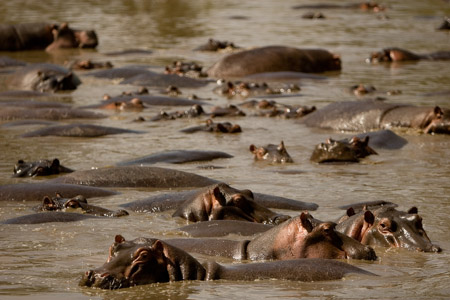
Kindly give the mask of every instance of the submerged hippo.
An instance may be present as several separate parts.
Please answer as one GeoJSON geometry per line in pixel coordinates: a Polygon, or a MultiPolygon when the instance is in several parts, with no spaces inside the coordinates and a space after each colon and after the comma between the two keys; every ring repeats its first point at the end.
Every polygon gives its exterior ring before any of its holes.
{"type": "Polygon", "coordinates": [[[273,163],[292,163],[294,159],[292,159],[287,151],[283,141],[281,141],[279,145],[269,144],[265,146],[257,147],[252,144],[249,146],[249,150],[253,153],[255,161],[261,160],[273,163]]]}
{"type": "Polygon", "coordinates": [[[80,79],[68,69],[54,64],[44,63],[36,63],[27,65],[17,70],[9,76],[7,82],[9,86],[20,89],[27,90],[33,90],[43,92],[54,92],[66,90],[75,90],[81,83],[80,79]]]}
{"type": "Polygon", "coordinates": [[[70,222],[75,222],[84,220],[88,219],[92,219],[103,218],[98,216],[69,212],[63,212],[47,211],[45,212],[37,213],[29,215],[26,215],[5,220],[0,223],[1,224],[37,224],[59,222],[65,223],[70,222]]]}
{"type": "Polygon", "coordinates": [[[71,29],[67,23],[58,24],[42,23],[3,24],[0,24],[0,50],[5,51],[13,51],[39,49],[53,50],[59,48],[95,48],[98,43],[96,32],[91,30],[86,31],[82,30],[71,29]]]}
{"type": "Polygon", "coordinates": [[[99,104],[84,106],[81,108],[107,108],[109,107],[117,109],[117,102],[120,106],[122,103],[137,102],[129,106],[136,108],[136,104],[140,104],[139,106],[147,107],[148,106],[186,106],[201,105],[206,104],[201,101],[188,99],[171,97],[163,96],[139,95],[129,95],[125,94],[109,98],[103,101],[99,104]]]}
{"type": "Polygon", "coordinates": [[[9,106],[5,106],[0,104],[1,105],[0,114],[0,120],[51,120],[55,121],[59,120],[78,119],[97,119],[106,118],[106,115],[81,109],[68,107],[32,107],[32,109],[25,107],[9,106]]]}
{"type": "Polygon", "coordinates": [[[329,139],[324,143],[318,144],[315,148],[310,158],[311,161],[319,163],[332,162],[359,162],[361,158],[374,154],[377,154],[375,150],[368,146],[369,141],[369,137],[367,135],[362,141],[359,137],[354,137],[349,140],[346,139],[338,141],[338,140],[329,139]]]}
{"type": "Polygon", "coordinates": [[[14,59],[7,56],[0,56],[0,68],[14,67],[27,65],[26,64],[25,62],[14,59]]]}
{"type": "Polygon", "coordinates": [[[384,205],[371,211],[364,209],[360,212],[353,215],[354,211],[348,208],[347,212],[349,217],[337,225],[336,230],[345,234],[359,241],[365,245],[375,245],[385,247],[405,248],[411,250],[430,252],[440,252],[441,248],[431,242],[422,225],[422,218],[418,215],[418,211],[415,206],[406,212],[400,211],[391,205],[384,205]]]}
{"type": "MultiPolygon", "coordinates": [[[[192,201],[200,194],[210,190],[216,186],[215,184],[201,189],[161,194],[144,199],[135,201],[121,205],[121,206],[133,211],[142,212],[161,212],[173,209],[177,209],[184,203],[189,200],[192,201]]],[[[259,193],[253,193],[253,201],[267,208],[284,209],[297,211],[310,210],[317,210],[318,204],[307,202],[271,195],[259,193]]]]}
{"type": "Polygon", "coordinates": [[[236,46],[235,47],[234,43],[227,41],[221,41],[210,38],[206,43],[199,46],[194,49],[194,51],[217,51],[225,49],[229,49],[229,50],[241,48],[236,46]]]}
{"type": "Polygon", "coordinates": [[[371,1],[365,1],[367,2],[355,3],[336,4],[332,3],[323,3],[303,5],[298,5],[291,8],[295,9],[360,9],[364,11],[368,11],[379,12],[385,10],[385,7],[375,2],[371,1]]]}
{"type": "Polygon", "coordinates": [[[310,127],[316,127],[341,131],[367,131],[397,127],[410,128],[420,130],[426,133],[450,133],[450,109],[442,109],[438,106],[432,107],[420,107],[408,105],[389,103],[377,100],[366,100],[364,101],[355,101],[337,102],[330,104],[307,115],[298,121],[310,127]]]}
{"type": "Polygon", "coordinates": [[[201,125],[197,126],[189,127],[181,130],[181,132],[188,133],[192,133],[200,131],[212,132],[221,133],[238,133],[242,132],[241,126],[237,124],[233,124],[229,122],[216,123],[214,122],[210,119],[209,119],[205,121],[205,125],[201,125]]]}
{"type": "Polygon", "coordinates": [[[174,150],[170,151],[163,151],[146,156],[140,158],[119,163],[116,165],[143,165],[159,163],[169,163],[178,164],[190,162],[205,161],[210,161],[215,159],[226,158],[232,158],[233,156],[227,153],[219,151],[197,150],[174,150]]]}
{"type": "Polygon", "coordinates": [[[283,84],[283,87],[279,88],[270,87],[267,83],[263,82],[260,83],[256,82],[245,82],[218,81],[218,86],[212,90],[219,95],[225,96],[228,98],[240,97],[241,98],[265,96],[266,95],[277,95],[289,93],[297,93],[300,91],[300,87],[295,84],[283,84]]]}
{"type": "Polygon", "coordinates": [[[207,188],[199,193],[194,197],[183,202],[172,215],[174,217],[180,217],[193,222],[212,220],[242,220],[259,223],[276,224],[280,224],[291,217],[278,214],[255,202],[253,194],[250,190],[237,190],[224,183],[221,183],[207,188]]]}
{"type": "Polygon", "coordinates": [[[75,124],[62,125],[58,125],[46,127],[30,132],[20,135],[23,137],[32,137],[53,136],[76,137],[98,137],[107,135],[118,134],[123,134],[128,133],[139,134],[144,132],[139,131],[124,129],[122,128],[108,127],[90,124],[79,124],[75,123],[75,124]]]}
{"type": "Polygon", "coordinates": [[[64,175],[48,181],[52,183],[62,183],[104,187],[142,187],[163,188],[202,187],[217,183],[215,180],[191,173],[165,168],[145,166],[119,166],[115,167],[111,167],[78,171],[64,175]]]}
{"type": "Polygon", "coordinates": [[[94,205],[88,203],[87,199],[82,195],[78,195],[74,197],[70,198],[64,198],[61,194],[57,193],[55,197],[44,196],[41,204],[37,208],[38,211],[51,211],[80,212],[86,214],[98,216],[111,217],[119,217],[128,215],[127,211],[122,209],[117,211],[113,211],[105,208],[94,205]]]}
{"type": "Polygon", "coordinates": [[[128,242],[121,235],[117,235],[114,242],[109,249],[109,256],[104,265],[94,270],[86,271],[79,282],[79,286],[93,287],[107,289],[116,289],[161,282],[169,282],[185,280],[216,280],[220,279],[231,280],[251,280],[278,279],[304,281],[337,280],[349,273],[372,275],[374,274],[340,261],[323,259],[304,259],[234,265],[227,267],[211,261],[203,265],[187,252],[156,239],[148,238],[138,238],[128,242]]]}
{"type": "Polygon", "coordinates": [[[32,162],[26,162],[20,159],[14,167],[14,173],[13,177],[22,177],[29,176],[27,177],[38,176],[45,176],[63,173],[69,173],[74,171],[68,168],[61,165],[59,160],[56,158],[52,160],[48,160],[44,159],[32,162]]]}
{"type": "Polygon", "coordinates": [[[194,105],[189,108],[189,109],[182,111],[176,111],[170,112],[162,111],[155,116],[150,119],[150,121],[169,120],[173,120],[183,118],[195,118],[206,114],[202,106],[198,104],[194,104],[194,105]]]}
{"type": "Polygon", "coordinates": [[[94,187],[71,184],[52,183],[47,182],[43,183],[26,183],[3,185],[0,186],[0,201],[41,201],[45,196],[59,193],[64,195],[67,197],[74,197],[81,194],[88,198],[109,196],[117,194],[117,192],[100,188],[94,187]]]}
{"type": "Polygon", "coordinates": [[[280,46],[266,46],[268,47],[257,48],[250,50],[243,51],[226,56],[220,60],[207,70],[208,76],[218,78],[238,78],[257,73],[285,71],[289,71],[313,73],[318,73],[328,71],[341,70],[341,62],[339,57],[323,49],[302,49],[280,46]]]}
{"type": "Polygon", "coordinates": [[[371,63],[388,62],[410,61],[425,60],[450,60],[450,51],[439,51],[426,54],[417,54],[407,50],[393,47],[394,48],[387,48],[383,49],[379,52],[375,52],[371,54],[371,55],[366,61],[371,63]]]}
{"type": "Polygon", "coordinates": [[[303,258],[319,258],[342,259],[348,258],[374,260],[376,259],[376,255],[374,251],[371,247],[365,246],[344,234],[335,231],[336,224],[331,222],[321,222],[317,224],[313,224],[316,220],[311,220],[312,216],[307,213],[302,213],[298,216],[294,217],[287,221],[270,229],[251,240],[239,241],[211,239],[170,239],[165,241],[188,252],[192,252],[216,256],[223,256],[241,260],[283,260],[303,258]]]}

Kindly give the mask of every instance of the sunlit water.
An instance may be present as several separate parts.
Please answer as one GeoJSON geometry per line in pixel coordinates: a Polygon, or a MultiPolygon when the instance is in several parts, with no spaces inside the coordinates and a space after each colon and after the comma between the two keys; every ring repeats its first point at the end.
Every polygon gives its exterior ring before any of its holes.
{"type": "MultiPolygon", "coordinates": [[[[122,135],[88,139],[52,137],[24,139],[17,136],[38,126],[0,127],[0,184],[35,182],[46,179],[11,179],[13,165],[19,159],[30,160],[58,157],[64,165],[79,170],[113,165],[118,162],[164,150],[181,149],[197,149],[220,150],[232,154],[234,158],[210,163],[223,169],[197,168],[205,164],[161,165],[193,172],[227,182],[235,187],[317,203],[321,206],[312,214],[320,219],[334,220],[342,213],[336,206],[353,202],[369,200],[386,200],[398,203],[402,210],[417,205],[429,237],[445,250],[439,254],[417,253],[404,250],[376,248],[379,260],[372,263],[355,261],[351,263],[378,274],[378,277],[352,276],[340,281],[309,283],[279,281],[233,282],[182,282],[144,286],[117,291],[104,291],[77,287],[82,273],[103,263],[116,233],[131,239],[141,236],[164,238],[178,236],[174,229],[186,223],[171,218],[171,212],[156,214],[133,213],[127,218],[87,221],[63,224],[51,223],[39,225],[1,225],[0,230],[0,298],[71,299],[89,298],[100,299],[200,299],[223,298],[267,299],[282,298],[331,299],[444,299],[450,295],[449,262],[450,236],[448,212],[450,193],[450,138],[446,136],[419,135],[413,132],[398,132],[410,142],[401,150],[383,150],[359,164],[339,165],[317,165],[308,161],[313,147],[329,137],[340,138],[348,134],[306,128],[290,120],[249,117],[226,119],[241,125],[244,133],[233,135],[199,134],[185,135],[178,130],[196,124],[198,119],[156,123],[133,123],[137,116],[151,117],[164,108],[154,107],[139,113],[110,113],[111,117],[94,123],[146,131],[144,135],[122,135]],[[248,148],[250,144],[278,143],[282,139],[296,163],[280,166],[254,163],[248,148]],[[287,174],[279,171],[299,171],[287,174]]],[[[276,44],[310,48],[319,47],[341,54],[344,70],[325,81],[304,80],[300,95],[277,99],[284,103],[322,106],[335,101],[356,99],[347,90],[350,86],[361,83],[374,85],[386,101],[428,106],[450,106],[449,96],[424,96],[428,93],[449,90],[449,62],[421,62],[394,66],[365,64],[364,59],[372,52],[388,46],[397,46],[421,53],[450,49],[450,33],[435,31],[445,15],[450,15],[450,5],[444,1],[388,1],[386,13],[376,14],[350,10],[323,10],[326,20],[307,20],[300,18],[304,11],[290,9],[293,5],[304,4],[308,1],[76,1],[14,1],[0,3],[1,22],[68,21],[73,28],[95,28],[101,41],[96,51],[68,50],[49,55],[39,50],[4,54],[30,62],[45,61],[59,63],[78,58],[91,58],[102,61],[109,60],[116,66],[135,64],[149,65],[160,71],[174,60],[196,61],[208,66],[225,54],[195,52],[190,50],[212,38],[231,41],[243,48],[276,44]],[[153,54],[107,58],[104,53],[130,48],[152,50],[153,54]],[[401,95],[388,96],[383,92],[401,89],[401,95]]],[[[58,99],[76,106],[97,103],[106,92],[112,95],[138,88],[86,77],[79,73],[84,83],[77,90],[58,99]]],[[[120,195],[89,201],[110,208],[157,193],[143,189],[122,189],[120,195]]],[[[29,213],[36,203],[0,203],[0,220],[29,213]]],[[[213,84],[201,89],[182,89],[183,97],[192,94],[211,99],[211,105],[237,103],[241,100],[228,100],[213,93],[213,84]]],[[[156,95],[164,87],[150,91],[156,95]]]]}

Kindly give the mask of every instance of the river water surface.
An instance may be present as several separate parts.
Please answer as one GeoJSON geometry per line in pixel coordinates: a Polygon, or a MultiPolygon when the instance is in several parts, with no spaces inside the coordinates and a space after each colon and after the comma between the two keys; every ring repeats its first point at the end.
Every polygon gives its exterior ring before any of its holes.
{"type": "MultiPolygon", "coordinates": [[[[307,128],[290,120],[257,117],[227,118],[230,122],[240,124],[244,133],[232,135],[201,133],[190,135],[179,133],[180,129],[197,124],[200,120],[180,120],[169,122],[131,122],[139,116],[150,117],[167,107],[153,107],[140,112],[109,113],[111,117],[94,123],[146,131],[143,135],[128,134],[89,139],[53,137],[37,138],[18,138],[21,133],[37,128],[32,126],[0,127],[0,184],[39,182],[40,178],[11,178],[13,166],[18,159],[31,160],[57,157],[67,167],[80,170],[114,165],[118,162],[165,150],[184,149],[223,150],[235,157],[209,163],[223,168],[198,168],[206,164],[160,165],[192,172],[227,182],[232,186],[319,204],[319,209],[311,213],[319,219],[334,220],[342,213],[336,206],[358,201],[383,200],[396,202],[403,211],[417,205],[430,239],[444,249],[440,254],[418,253],[400,249],[375,248],[379,258],[376,262],[349,261],[380,276],[352,276],[336,281],[307,283],[276,280],[248,282],[183,282],[150,285],[116,291],[107,291],[77,287],[83,271],[102,265],[116,233],[128,239],[139,237],[176,237],[174,229],[187,223],[171,218],[171,212],[155,214],[133,213],[126,218],[36,225],[0,225],[0,298],[67,299],[238,299],[304,298],[309,299],[442,299],[450,296],[450,229],[448,213],[450,194],[450,136],[425,135],[410,131],[398,131],[409,143],[400,150],[378,150],[379,155],[370,157],[358,164],[336,165],[317,165],[308,161],[314,146],[329,137],[340,138],[350,134],[307,128]],[[248,149],[250,144],[279,143],[282,139],[295,162],[287,165],[255,164],[248,149]]],[[[195,61],[207,67],[226,54],[195,52],[191,50],[211,38],[231,41],[246,48],[276,44],[307,48],[324,48],[341,55],[343,70],[329,75],[329,80],[305,80],[300,83],[302,89],[299,95],[277,98],[278,102],[321,107],[331,102],[357,99],[347,90],[350,86],[361,83],[375,86],[385,101],[426,106],[449,106],[450,62],[423,62],[394,65],[368,65],[364,60],[370,53],[385,47],[396,46],[420,53],[450,49],[450,33],[434,30],[450,12],[449,1],[435,0],[386,1],[387,11],[378,14],[346,9],[322,10],[327,19],[309,20],[300,18],[305,11],[293,10],[291,6],[316,2],[299,0],[219,1],[162,1],[126,0],[90,1],[86,0],[44,1],[13,0],[0,2],[0,19],[5,23],[46,21],[67,22],[74,28],[96,29],[100,42],[96,50],[66,50],[48,54],[41,51],[27,51],[3,54],[29,62],[50,62],[62,64],[71,59],[91,58],[102,61],[109,60],[117,67],[128,65],[146,65],[160,71],[174,60],[195,61]],[[105,56],[107,52],[131,49],[152,50],[152,55],[105,56]],[[401,90],[402,94],[390,96],[385,93],[391,90],[401,90]]],[[[77,90],[50,98],[78,106],[98,103],[105,93],[116,95],[138,87],[120,85],[113,81],[95,79],[79,74],[83,81],[77,90]]],[[[122,194],[106,198],[90,199],[92,203],[116,209],[121,204],[162,192],[148,189],[118,189],[122,194]]],[[[0,220],[31,213],[36,203],[0,202],[0,220]]],[[[212,105],[240,103],[212,93],[215,83],[199,89],[182,89],[183,97],[192,94],[211,99],[212,105]]],[[[156,95],[165,87],[149,91],[156,95]]],[[[224,259],[217,259],[222,263],[233,263],[224,259]]]]}

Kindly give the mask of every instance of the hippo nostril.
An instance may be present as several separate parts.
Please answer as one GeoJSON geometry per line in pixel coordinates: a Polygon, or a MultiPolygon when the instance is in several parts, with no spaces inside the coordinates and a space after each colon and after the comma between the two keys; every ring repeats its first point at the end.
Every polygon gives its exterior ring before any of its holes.
{"type": "Polygon", "coordinates": [[[432,245],[431,250],[433,252],[437,253],[442,251],[442,250],[439,246],[435,245],[432,245]]]}

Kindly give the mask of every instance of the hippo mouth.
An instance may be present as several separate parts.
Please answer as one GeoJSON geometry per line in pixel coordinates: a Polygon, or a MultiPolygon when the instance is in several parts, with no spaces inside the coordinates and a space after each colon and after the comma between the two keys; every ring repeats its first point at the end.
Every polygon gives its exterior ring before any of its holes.
{"type": "Polygon", "coordinates": [[[92,270],[86,272],[80,281],[78,286],[94,287],[104,289],[108,289],[112,290],[117,289],[130,287],[130,281],[124,277],[119,279],[106,273],[104,274],[99,274],[92,270]]]}

